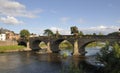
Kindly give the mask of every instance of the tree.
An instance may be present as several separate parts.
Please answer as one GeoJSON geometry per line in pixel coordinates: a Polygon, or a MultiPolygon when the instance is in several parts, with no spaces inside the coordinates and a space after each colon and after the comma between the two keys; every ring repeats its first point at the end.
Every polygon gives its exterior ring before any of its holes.
{"type": "Polygon", "coordinates": [[[82,31],[80,31],[79,34],[80,36],[84,35],[82,31]]]}
{"type": "Polygon", "coordinates": [[[61,34],[59,32],[58,29],[54,35],[57,37],[61,34]]]}
{"type": "Polygon", "coordinates": [[[99,35],[103,35],[100,31],[99,34],[99,35]]]}
{"type": "Polygon", "coordinates": [[[107,44],[100,50],[100,52],[99,54],[98,52],[97,59],[103,63],[104,64],[104,68],[102,73],[119,73],[120,71],[120,45],[117,44],[119,43],[115,43],[110,50],[109,43],[105,43],[107,44]]]}
{"type": "Polygon", "coordinates": [[[96,33],[93,33],[93,36],[96,36],[96,33]]]}
{"type": "Polygon", "coordinates": [[[53,36],[55,34],[51,31],[53,30],[47,29],[45,30],[44,31],[44,35],[49,36],[53,36]]]}
{"type": "Polygon", "coordinates": [[[28,40],[30,35],[30,32],[28,30],[24,29],[20,31],[20,37],[25,39],[28,40]]]}
{"type": "Polygon", "coordinates": [[[76,35],[78,35],[79,32],[77,27],[75,26],[73,26],[69,29],[71,29],[71,34],[76,35]]]}
{"type": "Polygon", "coordinates": [[[107,34],[110,36],[119,36],[120,32],[113,32],[111,33],[107,34]]]}

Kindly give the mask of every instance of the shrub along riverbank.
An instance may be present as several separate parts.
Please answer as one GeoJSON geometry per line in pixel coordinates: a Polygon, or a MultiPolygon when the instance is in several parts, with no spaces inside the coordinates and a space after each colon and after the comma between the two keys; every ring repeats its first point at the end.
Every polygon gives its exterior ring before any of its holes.
{"type": "Polygon", "coordinates": [[[110,50],[109,43],[106,43],[105,47],[102,48],[100,52],[97,56],[97,59],[100,61],[105,65],[104,70],[102,70],[102,73],[120,73],[120,45],[117,43],[116,42],[110,50]]]}
{"type": "Polygon", "coordinates": [[[23,46],[13,45],[9,45],[11,46],[0,46],[0,53],[9,52],[22,51],[23,51],[25,47],[23,46]]]}

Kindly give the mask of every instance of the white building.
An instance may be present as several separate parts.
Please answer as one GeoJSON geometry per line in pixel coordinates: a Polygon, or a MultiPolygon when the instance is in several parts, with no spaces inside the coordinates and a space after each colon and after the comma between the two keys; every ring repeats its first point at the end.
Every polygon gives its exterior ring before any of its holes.
{"type": "Polygon", "coordinates": [[[0,41],[5,41],[6,39],[6,34],[0,34],[0,41]]]}

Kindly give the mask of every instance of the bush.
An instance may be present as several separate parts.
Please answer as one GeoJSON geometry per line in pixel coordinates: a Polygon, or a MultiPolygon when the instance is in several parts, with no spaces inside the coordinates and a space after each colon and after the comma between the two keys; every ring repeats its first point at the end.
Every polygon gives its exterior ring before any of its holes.
{"type": "Polygon", "coordinates": [[[120,73],[120,46],[116,43],[112,46],[114,47],[110,49],[109,47],[109,43],[106,43],[106,46],[101,49],[100,54],[97,55],[97,59],[100,61],[105,65],[104,69],[104,73],[120,73]]]}

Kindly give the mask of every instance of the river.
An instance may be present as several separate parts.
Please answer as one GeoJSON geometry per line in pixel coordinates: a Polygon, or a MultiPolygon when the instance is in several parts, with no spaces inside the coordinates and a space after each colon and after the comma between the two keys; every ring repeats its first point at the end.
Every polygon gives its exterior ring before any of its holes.
{"type": "MultiPolygon", "coordinates": [[[[72,63],[73,63],[77,66],[80,66],[78,65],[82,64],[83,61],[87,60],[87,57],[75,57],[69,56],[65,58],[61,57],[61,55],[59,54],[37,54],[33,52],[16,52],[12,53],[1,53],[0,56],[0,73],[61,73],[62,69],[71,64],[72,63]]],[[[87,72],[88,73],[95,73],[93,72],[89,72],[91,71],[87,72]]],[[[91,54],[88,54],[90,53],[86,54],[87,56],[91,54]]],[[[98,52],[98,51],[99,50],[95,51],[98,52]]],[[[92,54],[93,56],[93,53],[92,54]]]]}

